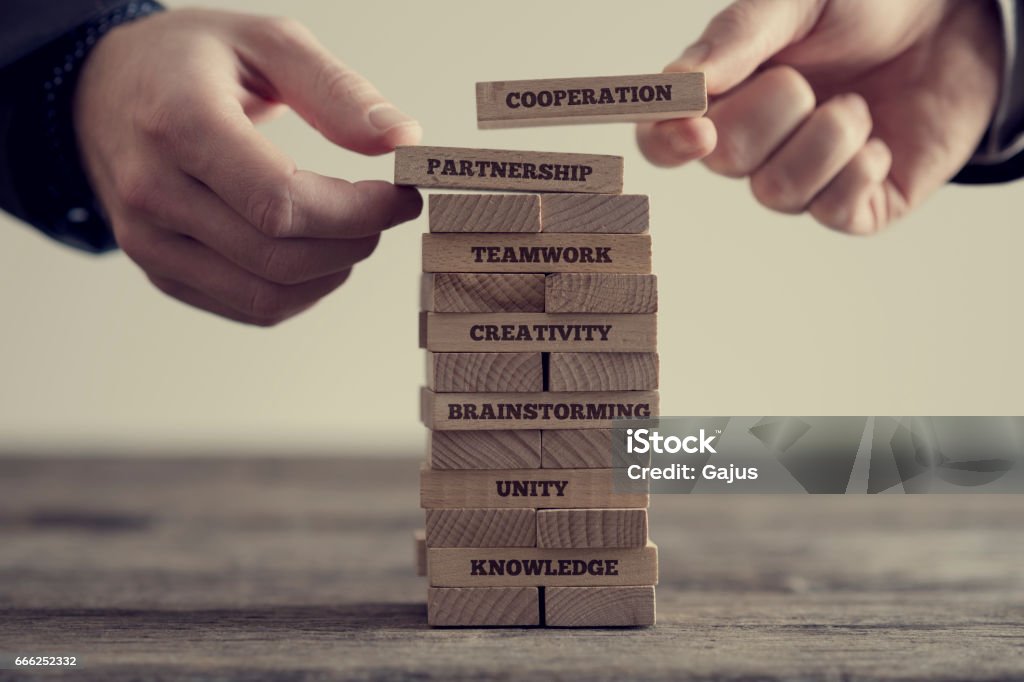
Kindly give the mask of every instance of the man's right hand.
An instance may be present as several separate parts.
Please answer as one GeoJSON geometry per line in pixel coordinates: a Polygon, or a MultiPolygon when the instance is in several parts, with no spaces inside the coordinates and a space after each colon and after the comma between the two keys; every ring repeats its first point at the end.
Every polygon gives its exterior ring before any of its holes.
{"type": "Polygon", "coordinates": [[[786,213],[808,212],[825,225],[851,234],[871,234],[903,214],[956,174],[970,158],[991,121],[998,98],[1003,46],[997,8],[992,0],[738,0],[713,19],[700,38],[664,70],[668,71],[705,71],[711,102],[707,117],[640,125],[638,135],[641,150],[655,165],[675,166],[700,157],[712,171],[731,177],[749,178],[753,194],[764,206],[786,213]]]}
{"type": "Polygon", "coordinates": [[[194,306],[246,324],[272,325],[304,310],[346,281],[353,265],[371,255],[383,230],[418,216],[423,204],[417,191],[381,181],[350,182],[296,169],[294,162],[255,130],[254,123],[281,104],[289,105],[333,143],[362,154],[383,154],[402,144],[417,144],[421,132],[418,124],[391,105],[369,82],[333,58],[304,27],[290,20],[219,12],[169,11],[115,29],[99,41],[87,59],[75,94],[74,121],[83,163],[111,223],[119,245],[163,292],[194,306]]]}

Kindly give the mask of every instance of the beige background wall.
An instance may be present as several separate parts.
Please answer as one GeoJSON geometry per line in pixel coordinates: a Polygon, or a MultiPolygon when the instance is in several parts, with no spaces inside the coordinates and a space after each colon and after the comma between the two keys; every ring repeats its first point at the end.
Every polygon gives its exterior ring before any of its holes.
{"type": "MultiPolygon", "coordinates": [[[[779,217],[756,206],[744,183],[715,177],[701,167],[661,171],[642,162],[628,125],[482,132],[475,128],[473,86],[476,80],[654,72],[698,33],[719,2],[519,2],[512,5],[474,2],[343,2],[208,2],[222,8],[294,15],[311,26],[332,51],[367,75],[401,107],[421,118],[427,144],[549,149],[626,155],[626,191],[652,195],[655,268],[661,283],[662,402],[664,414],[1024,414],[1021,306],[1024,187],[946,188],[913,216],[880,238],[856,240],[828,232],[805,218],[779,217]]],[[[420,236],[425,218],[386,234],[377,253],[341,290],[304,316],[271,331],[245,328],[193,311],[157,293],[121,254],[96,259],[60,247],[4,216],[0,221],[0,451],[149,452],[226,450],[240,454],[318,452],[341,455],[368,452],[419,454],[423,437],[416,406],[424,359],[415,345],[420,236]]],[[[348,178],[390,178],[392,158],[363,159],[333,147],[291,115],[264,129],[306,167],[348,178]]]]}

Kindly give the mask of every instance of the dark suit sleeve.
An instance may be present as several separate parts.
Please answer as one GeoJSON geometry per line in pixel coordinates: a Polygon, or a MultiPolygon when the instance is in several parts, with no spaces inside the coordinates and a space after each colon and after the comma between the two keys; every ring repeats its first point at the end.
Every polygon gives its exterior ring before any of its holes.
{"type": "Polygon", "coordinates": [[[0,27],[0,208],[61,242],[96,253],[116,246],[101,209],[80,166],[71,117],[71,101],[80,68],[92,47],[112,28],[163,9],[158,3],[147,0],[2,0],[0,27]]]}
{"type": "Polygon", "coordinates": [[[975,155],[969,163],[952,181],[967,184],[982,184],[1006,182],[1024,177],[1024,0],[998,0],[998,5],[1002,16],[1004,51],[1005,57],[1000,96],[992,123],[975,155]]]}

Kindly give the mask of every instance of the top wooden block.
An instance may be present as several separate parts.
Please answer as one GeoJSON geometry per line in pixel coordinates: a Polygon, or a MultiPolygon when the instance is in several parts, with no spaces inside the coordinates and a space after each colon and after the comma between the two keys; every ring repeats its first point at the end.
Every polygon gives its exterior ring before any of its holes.
{"type": "Polygon", "coordinates": [[[704,115],[707,109],[707,97],[704,73],[699,72],[640,75],[485,82],[476,84],[478,128],[483,129],[604,122],[651,121],[704,115]]]}
{"type": "Polygon", "coordinates": [[[508,191],[572,192],[618,194],[623,190],[623,158],[616,156],[569,153],[417,146],[398,146],[395,151],[395,184],[434,188],[508,191]]]}

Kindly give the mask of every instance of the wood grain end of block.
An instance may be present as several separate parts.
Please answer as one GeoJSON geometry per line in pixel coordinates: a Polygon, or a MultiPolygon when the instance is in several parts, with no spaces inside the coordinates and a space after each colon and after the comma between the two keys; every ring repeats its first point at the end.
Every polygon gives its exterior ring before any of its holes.
{"type": "Polygon", "coordinates": [[[548,627],[649,627],[656,624],[656,611],[655,588],[651,586],[624,587],[550,587],[545,589],[544,600],[545,622],[548,627]]]}
{"type": "Polygon", "coordinates": [[[544,311],[546,278],[540,274],[448,273],[425,273],[422,279],[421,305],[424,311],[443,313],[481,313],[502,312],[539,313],[544,311]]]}
{"type": "Polygon", "coordinates": [[[482,548],[505,547],[534,547],[537,543],[536,510],[527,508],[440,508],[426,510],[425,539],[427,547],[477,547],[482,548]]]}
{"type": "Polygon", "coordinates": [[[539,589],[535,587],[494,587],[444,588],[430,587],[427,593],[428,625],[435,627],[523,627],[540,625],[540,608],[539,589]]]}
{"type": "Polygon", "coordinates": [[[612,464],[612,429],[606,429],[553,429],[542,432],[542,468],[561,469],[609,468],[612,464]]]}
{"type": "Polygon", "coordinates": [[[545,282],[545,312],[550,313],[611,313],[648,314],[658,312],[657,276],[653,274],[601,273],[557,273],[548,275],[545,282]]]}
{"type": "Polygon", "coordinates": [[[645,546],[648,540],[648,517],[646,509],[547,509],[537,511],[537,547],[557,549],[584,548],[639,548],[645,546]]]}
{"type": "Polygon", "coordinates": [[[650,216],[650,204],[648,195],[602,194],[543,194],[540,199],[541,207],[542,231],[548,233],[594,233],[617,234],[641,234],[649,232],[650,216]]]}
{"type": "Polygon", "coordinates": [[[429,205],[428,211],[429,231],[438,233],[453,232],[536,233],[541,231],[540,196],[535,194],[431,194],[428,199],[429,205]]]}
{"type": "Polygon", "coordinates": [[[657,353],[550,353],[547,365],[547,385],[549,391],[612,391],[655,390],[659,387],[659,357],[657,353]]]}
{"type": "Polygon", "coordinates": [[[487,470],[540,468],[541,462],[541,430],[482,430],[478,431],[429,431],[428,457],[430,468],[438,470],[487,470]]]}
{"type": "Polygon", "coordinates": [[[541,353],[436,353],[427,351],[427,387],[437,392],[446,393],[469,392],[534,392],[543,390],[544,380],[544,371],[541,353]]]}

